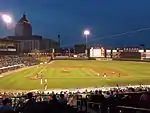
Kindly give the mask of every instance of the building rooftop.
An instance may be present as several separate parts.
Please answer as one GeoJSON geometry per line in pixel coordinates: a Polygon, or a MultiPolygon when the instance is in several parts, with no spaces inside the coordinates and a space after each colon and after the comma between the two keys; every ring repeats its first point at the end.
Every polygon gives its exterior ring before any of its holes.
{"type": "Polygon", "coordinates": [[[23,15],[16,25],[15,28],[15,36],[31,36],[32,34],[32,27],[30,23],[27,19],[26,15],[24,13],[23,15]]]}

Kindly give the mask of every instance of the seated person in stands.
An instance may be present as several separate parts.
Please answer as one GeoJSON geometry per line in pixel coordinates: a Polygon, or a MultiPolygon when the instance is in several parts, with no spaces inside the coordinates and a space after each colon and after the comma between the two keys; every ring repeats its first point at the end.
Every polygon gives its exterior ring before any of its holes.
{"type": "Polygon", "coordinates": [[[24,113],[34,113],[36,111],[35,104],[36,102],[34,98],[33,97],[33,93],[28,93],[27,96],[27,101],[23,109],[24,113]]]}
{"type": "Polygon", "coordinates": [[[58,101],[60,104],[67,105],[67,100],[64,96],[64,94],[60,94],[60,97],[58,101]]]}
{"type": "Polygon", "coordinates": [[[77,108],[77,96],[75,95],[73,95],[72,98],[69,99],[68,104],[69,105],[74,108],[77,108]]]}
{"type": "Polygon", "coordinates": [[[13,109],[11,105],[11,100],[7,98],[2,101],[2,106],[0,106],[0,113],[12,113],[13,111],[13,109]]]}

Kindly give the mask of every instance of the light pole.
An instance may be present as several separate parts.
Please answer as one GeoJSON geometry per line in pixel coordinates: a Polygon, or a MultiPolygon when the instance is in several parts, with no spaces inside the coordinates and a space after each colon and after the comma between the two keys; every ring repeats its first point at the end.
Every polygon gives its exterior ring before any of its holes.
{"type": "Polygon", "coordinates": [[[90,31],[88,30],[84,30],[84,35],[86,40],[86,44],[85,47],[86,45],[86,49],[85,52],[87,57],[88,55],[87,56],[88,49],[87,51],[88,47],[88,44],[87,46],[88,42],[88,36],[90,35],[90,31]]]}
{"type": "Polygon", "coordinates": [[[8,25],[11,24],[12,24],[12,17],[10,15],[4,14],[2,14],[0,15],[3,21],[6,25],[6,29],[8,30],[8,25]]]}

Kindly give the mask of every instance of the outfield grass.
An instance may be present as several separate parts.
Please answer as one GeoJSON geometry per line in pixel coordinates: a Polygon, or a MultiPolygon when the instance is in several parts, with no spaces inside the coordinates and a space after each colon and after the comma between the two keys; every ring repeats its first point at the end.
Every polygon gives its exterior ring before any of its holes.
{"type": "Polygon", "coordinates": [[[150,64],[148,63],[135,62],[127,61],[86,61],[78,60],[80,61],[74,60],[67,60],[63,61],[59,60],[61,61],[54,61],[53,63],[49,64],[44,64],[37,67],[33,67],[17,72],[12,73],[4,77],[0,78],[0,89],[17,90],[28,90],[39,89],[43,89],[44,86],[40,84],[40,79],[35,78],[36,74],[43,70],[42,73],[43,73],[45,78],[47,78],[48,82],[48,88],[51,89],[60,88],[58,89],[67,88],[84,88],[88,87],[109,86],[113,86],[117,84],[121,85],[134,84],[149,84],[150,82],[150,64]],[[103,78],[103,73],[107,73],[107,77],[103,78]],[[113,75],[112,72],[116,72],[113,75]],[[99,72],[100,76],[97,75],[99,72]],[[120,77],[117,75],[120,74],[120,77]]]}

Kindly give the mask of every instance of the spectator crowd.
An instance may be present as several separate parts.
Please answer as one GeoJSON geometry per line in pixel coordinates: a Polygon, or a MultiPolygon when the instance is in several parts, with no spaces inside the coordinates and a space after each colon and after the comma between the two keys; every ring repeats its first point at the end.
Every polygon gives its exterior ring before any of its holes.
{"type": "Polygon", "coordinates": [[[35,57],[30,55],[26,56],[24,55],[20,56],[16,55],[6,55],[4,56],[0,56],[0,74],[3,73],[14,70],[20,68],[24,66],[30,66],[35,65],[39,62],[38,61],[35,57]]]}
{"type": "Polygon", "coordinates": [[[5,67],[12,66],[13,65],[22,64],[23,62],[19,56],[0,56],[0,68],[5,67]]]}
{"type": "MultiPolygon", "coordinates": [[[[39,92],[41,91],[33,92],[23,92],[19,93],[5,92],[1,92],[0,95],[1,101],[0,112],[13,112],[20,113],[18,112],[27,113],[66,113],[89,112],[88,109],[90,109],[94,111],[97,111],[100,107],[101,113],[108,113],[108,107],[111,113],[117,113],[121,112],[116,110],[119,110],[115,107],[118,106],[124,106],[140,108],[145,108],[149,109],[150,107],[150,92],[149,94],[150,88],[148,87],[140,87],[132,88],[134,87],[129,87],[122,89],[118,87],[112,89],[105,91],[100,90],[90,91],[85,90],[84,92],[76,91],[78,92],[69,92],[63,91],[59,93],[51,92],[39,92]]],[[[131,113],[131,111],[126,110],[122,113],[131,113]]],[[[144,112],[139,112],[142,113],[144,112]]]]}

